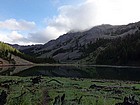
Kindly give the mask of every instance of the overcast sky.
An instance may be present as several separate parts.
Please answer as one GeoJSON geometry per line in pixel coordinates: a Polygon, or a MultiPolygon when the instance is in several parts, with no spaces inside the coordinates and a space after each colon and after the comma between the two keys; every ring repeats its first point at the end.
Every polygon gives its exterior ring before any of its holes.
{"type": "Polygon", "coordinates": [[[140,0],[0,0],[0,41],[2,41],[8,43],[24,45],[33,44],[45,43],[49,41],[50,40],[58,38],[59,36],[68,32],[72,30],[77,31],[88,29],[96,25],[106,24],[119,25],[140,21],[140,14],[139,12],[140,8],[139,3],[140,5],[140,0]]]}

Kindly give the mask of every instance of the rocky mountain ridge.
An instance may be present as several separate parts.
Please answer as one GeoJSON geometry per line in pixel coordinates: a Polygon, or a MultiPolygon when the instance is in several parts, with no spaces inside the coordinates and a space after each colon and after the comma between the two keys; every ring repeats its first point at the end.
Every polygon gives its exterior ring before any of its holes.
{"type": "Polygon", "coordinates": [[[47,43],[43,45],[39,45],[31,46],[26,47],[26,49],[18,49],[20,50],[26,53],[26,52],[34,54],[36,57],[40,58],[51,57],[61,62],[75,61],[76,60],[77,62],[77,59],[81,59],[82,55],[83,57],[83,51],[82,53],[81,49],[84,50],[84,49],[86,50],[88,44],[92,44],[96,42],[96,40],[101,39],[112,39],[120,37],[125,37],[125,36],[133,34],[140,29],[140,22],[135,22],[137,23],[131,23],[127,25],[117,25],[115,26],[106,24],[98,26],[96,26],[88,30],[80,32],[70,32],[66,34],[62,35],[58,38],[56,40],[52,40],[47,43]]]}

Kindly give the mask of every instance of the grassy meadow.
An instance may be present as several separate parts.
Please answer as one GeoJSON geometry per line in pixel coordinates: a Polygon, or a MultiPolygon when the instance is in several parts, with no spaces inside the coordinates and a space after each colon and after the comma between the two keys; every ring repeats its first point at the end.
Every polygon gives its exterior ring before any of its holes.
{"type": "Polygon", "coordinates": [[[7,76],[0,76],[0,92],[5,91],[7,95],[6,101],[6,105],[115,105],[116,103],[123,102],[124,97],[127,96],[135,96],[135,98],[139,103],[140,101],[140,82],[132,81],[128,81],[108,80],[101,80],[78,78],[72,78],[52,77],[40,77],[42,78],[38,80],[40,81],[33,81],[33,78],[37,78],[35,77],[27,77],[7,76]]]}

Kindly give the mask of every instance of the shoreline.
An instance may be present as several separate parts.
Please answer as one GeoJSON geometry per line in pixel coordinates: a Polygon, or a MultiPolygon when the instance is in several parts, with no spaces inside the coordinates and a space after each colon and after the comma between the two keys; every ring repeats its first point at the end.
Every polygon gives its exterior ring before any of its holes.
{"type": "Polygon", "coordinates": [[[4,67],[15,66],[72,66],[83,67],[81,66],[86,67],[101,67],[104,68],[102,67],[109,68],[129,68],[140,69],[140,66],[123,66],[109,65],[92,65],[78,64],[48,64],[50,63],[42,64],[37,64],[33,63],[35,64],[14,64],[16,65],[10,64],[0,64],[0,67],[4,67]]]}
{"type": "Polygon", "coordinates": [[[35,64],[15,64],[17,65],[9,64],[3,64],[1,65],[0,63],[0,67],[5,67],[18,66],[31,66],[35,64]]]}

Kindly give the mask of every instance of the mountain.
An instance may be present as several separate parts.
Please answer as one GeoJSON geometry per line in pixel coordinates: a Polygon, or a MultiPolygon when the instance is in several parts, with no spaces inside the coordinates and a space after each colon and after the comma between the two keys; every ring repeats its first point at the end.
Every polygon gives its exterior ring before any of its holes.
{"type": "MultiPolygon", "coordinates": [[[[115,46],[118,45],[124,41],[128,44],[131,45],[132,43],[134,41],[134,42],[138,40],[140,38],[133,40],[132,42],[130,41],[127,43],[127,40],[129,40],[135,36],[138,36],[139,34],[140,26],[140,22],[135,22],[137,23],[133,23],[126,25],[117,25],[115,26],[107,24],[96,26],[88,30],[83,31],[79,32],[70,32],[61,36],[55,40],[52,40],[45,44],[44,45],[26,46],[26,49],[23,49],[23,47],[19,48],[19,50],[26,53],[31,54],[39,58],[46,58],[50,57],[60,62],[75,62],[79,63],[98,64],[111,64],[110,62],[106,63],[100,62],[102,59],[100,58],[105,58],[103,59],[107,58],[102,56],[106,55],[102,52],[106,51],[106,53],[108,48],[110,52],[114,50],[107,47],[111,46],[115,46]]],[[[112,64],[118,65],[122,63],[118,61],[112,61],[115,62],[112,64]]],[[[115,51],[116,51],[124,47],[123,43],[120,47],[116,48],[115,51]]],[[[115,52],[114,55],[116,55],[115,52]]]]}

